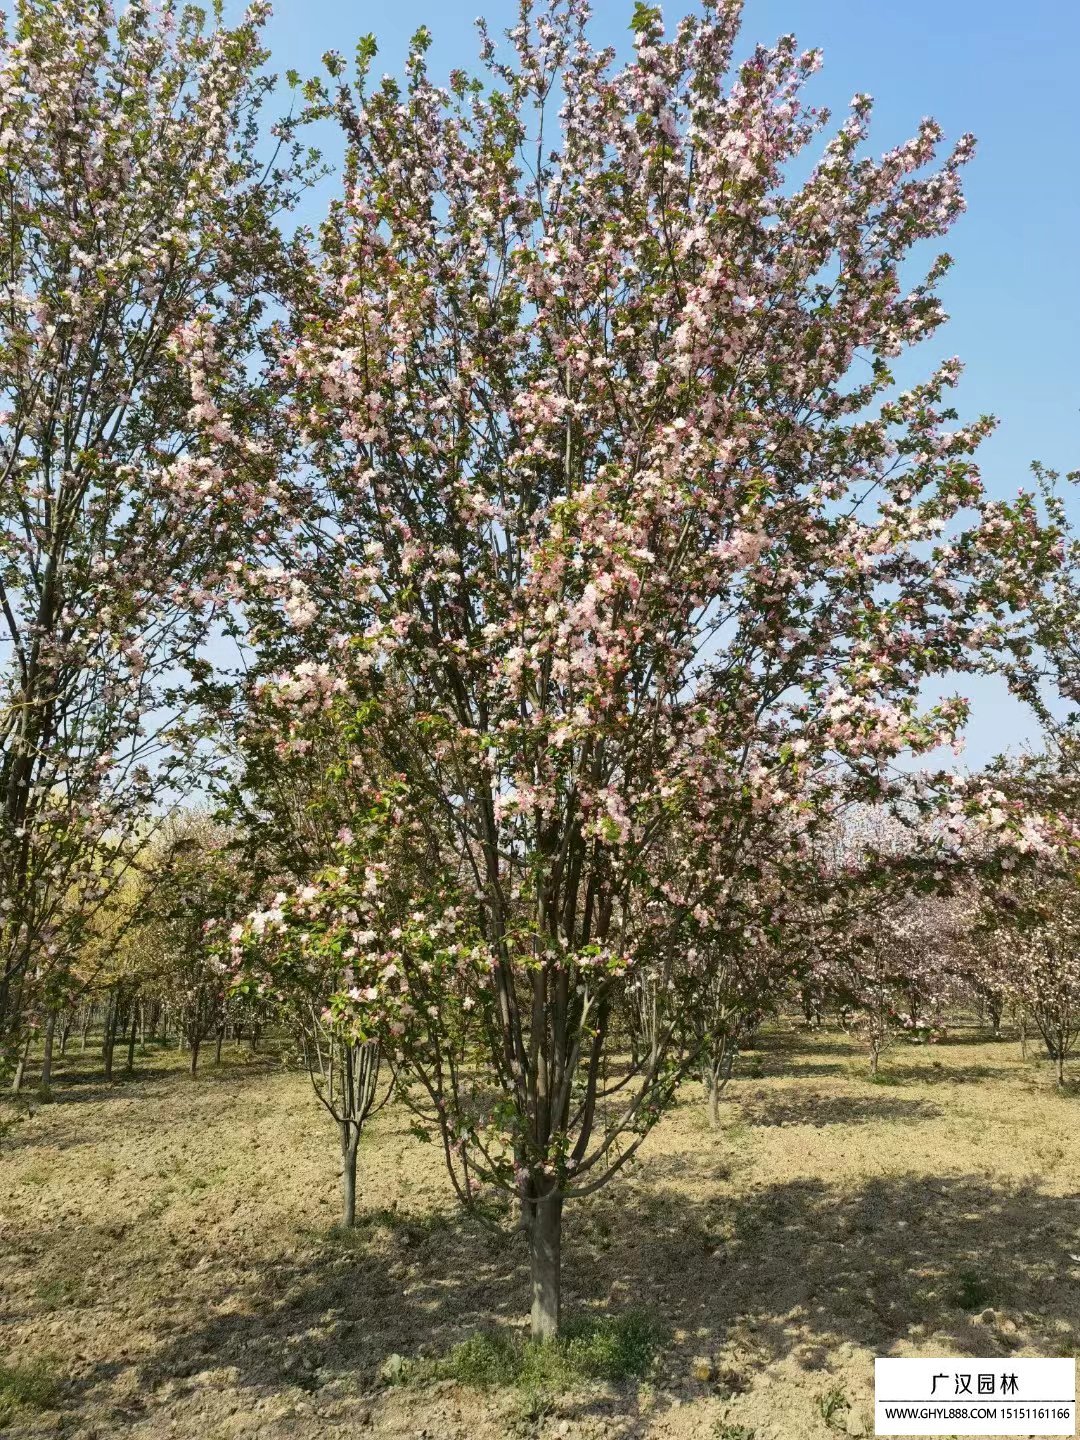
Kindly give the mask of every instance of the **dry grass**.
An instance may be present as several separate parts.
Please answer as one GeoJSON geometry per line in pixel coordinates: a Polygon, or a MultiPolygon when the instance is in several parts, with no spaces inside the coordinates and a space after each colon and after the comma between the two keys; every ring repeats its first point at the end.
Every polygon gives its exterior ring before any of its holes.
{"type": "Polygon", "coordinates": [[[333,1230],[337,1204],[335,1140],[303,1079],[227,1047],[224,1065],[189,1081],[176,1054],[141,1056],[136,1079],[105,1087],[76,1056],[58,1070],[54,1104],[34,1106],[0,1150],[0,1376],[14,1377],[0,1422],[2,1434],[219,1440],[240,1436],[500,1440],[509,1435],[818,1440],[870,1426],[874,1354],[1072,1354],[1080,1345],[1079,1091],[1055,1094],[1047,1064],[1024,1063],[1014,1042],[893,1049],[883,1062],[890,1084],[870,1085],[862,1058],[845,1037],[776,1029],[729,1087],[722,1133],[709,1132],[696,1085],[649,1140],[642,1164],[596,1198],[568,1207],[564,1245],[566,1305],[584,1335],[622,1334],[592,1323],[604,1315],[643,1317],[667,1338],[644,1378],[587,1379],[602,1369],[504,1369],[485,1388],[482,1357],[512,1354],[526,1305],[527,1261],[520,1235],[464,1222],[451,1205],[438,1153],[416,1143],[401,1113],[383,1112],[361,1150],[364,1222],[349,1236],[333,1230]],[[495,1336],[454,1353],[465,1338],[495,1336]]]}

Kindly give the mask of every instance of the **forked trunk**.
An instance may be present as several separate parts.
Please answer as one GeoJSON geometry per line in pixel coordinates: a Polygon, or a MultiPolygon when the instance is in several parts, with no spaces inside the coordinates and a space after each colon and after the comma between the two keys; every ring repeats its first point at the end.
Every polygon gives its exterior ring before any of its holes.
{"type": "Polygon", "coordinates": [[[342,1223],[344,1227],[351,1228],[355,1225],[356,1207],[356,1179],[359,1132],[357,1128],[346,1121],[340,1123],[342,1158],[342,1223]]]}
{"type": "Polygon", "coordinates": [[[532,1287],[531,1331],[533,1339],[550,1340],[557,1336],[560,1325],[562,1196],[552,1194],[535,1202],[530,1232],[532,1287]]]}

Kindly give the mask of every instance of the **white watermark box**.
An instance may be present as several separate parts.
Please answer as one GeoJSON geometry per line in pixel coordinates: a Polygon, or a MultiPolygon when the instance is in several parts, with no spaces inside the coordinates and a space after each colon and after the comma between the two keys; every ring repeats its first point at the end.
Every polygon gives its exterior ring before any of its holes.
{"type": "Polygon", "coordinates": [[[978,1359],[920,1358],[878,1358],[875,1362],[875,1433],[880,1436],[1074,1436],[1076,1423],[1075,1360],[1018,1357],[978,1359]]]}

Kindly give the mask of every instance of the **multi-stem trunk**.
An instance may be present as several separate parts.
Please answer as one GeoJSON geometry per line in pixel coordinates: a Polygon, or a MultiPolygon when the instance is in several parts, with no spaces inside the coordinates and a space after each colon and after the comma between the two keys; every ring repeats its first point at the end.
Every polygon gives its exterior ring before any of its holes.
{"type": "Polygon", "coordinates": [[[341,1120],[340,1125],[342,1160],[342,1223],[344,1227],[351,1228],[355,1225],[356,1207],[356,1183],[357,1157],[360,1134],[359,1128],[347,1120],[341,1120]]]}
{"type": "Polygon", "coordinates": [[[558,1335],[560,1324],[561,1282],[561,1227],[563,1199],[560,1195],[553,1193],[535,1201],[529,1232],[531,1256],[532,1289],[531,1332],[535,1340],[550,1340],[558,1335]]]}

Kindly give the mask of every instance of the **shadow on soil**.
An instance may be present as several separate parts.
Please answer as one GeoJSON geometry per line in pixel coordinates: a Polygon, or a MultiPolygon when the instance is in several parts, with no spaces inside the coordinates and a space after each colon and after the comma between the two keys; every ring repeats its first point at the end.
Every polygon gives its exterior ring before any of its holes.
{"type": "Polygon", "coordinates": [[[745,1098],[741,1105],[742,1118],[755,1127],[808,1125],[819,1128],[827,1126],[872,1123],[914,1122],[936,1118],[942,1113],[940,1107],[929,1102],[888,1096],[820,1095],[808,1094],[790,1097],[773,1095],[745,1098]]]}
{"type": "MultiPolygon", "coordinates": [[[[1080,1304],[1076,1276],[1078,1197],[1048,1197],[1032,1189],[1001,1190],[971,1178],[926,1181],[889,1178],[843,1193],[815,1181],[766,1187],[746,1197],[693,1204],[673,1188],[617,1183],[604,1196],[568,1207],[564,1239],[564,1305],[573,1314],[646,1309],[686,1340],[669,1348],[661,1361],[661,1391],[704,1393],[689,1380],[690,1356],[737,1344],[748,1384],[765,1364],[790,1354],[810,1369],[821,1366],[821,1351],[849,1341],[883,1354],[914,1333],[950,1337],[961,1353],[1007,1354],[1022,1343],[1009,1311],[1037,1325],[1042,1353],[1069,1353],[1080,1341],[1080,1304]]],[[[152,1415],[160,1386],[173,1395],[207,1381],[204,1372],[231,1369],[250,1403],[292,1389],[313,1396],[376,1391],[386,1357],[442,1354],[474,1331],[520,1321],[527,1302],[528,1262],[522,1235],[512,1230],[493,1231],[450,1214],[402,1218],[386,1213],[366,1216],[355,1232],[308,1235],[287,1262],[254,1265],[237,1277],[232,1257],[205,1255],[211,1266],[233,1267],[234,1280],[214,1292],[201,1325],[155,1316],[155,1356],[140,1369],[141,1420],[152,1415]]],[[[624,1437],[638,1434],[633,1390],[617,1405],[624,1437]]],[[[104,1365],[66,1393],[68,1405],[110,1375],[104,1365]]],[[[611,1395],[582,1401],[579,1414],[611,1413],[611,1395]]],[[[120,1430],[129,1417],[117,1411],[111,1420],[120,1430]]]]}

